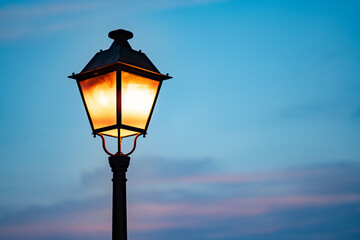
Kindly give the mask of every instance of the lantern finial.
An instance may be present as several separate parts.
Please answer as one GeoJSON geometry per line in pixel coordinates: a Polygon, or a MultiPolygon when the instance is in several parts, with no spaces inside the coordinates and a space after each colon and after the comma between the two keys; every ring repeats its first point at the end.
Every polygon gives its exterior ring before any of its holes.
{"type": "Polygon", "coordinates": [[[121,29],[117,29],[119,30],[116,30],[109,32],[108,36],[110,37],[108,38],[114,39],[115,42],[119,45],[125,45],[130,47],[130,46],[127,41],[128,40],[132,38],[133,38],[133,33],[129,31],[121,29]]]}

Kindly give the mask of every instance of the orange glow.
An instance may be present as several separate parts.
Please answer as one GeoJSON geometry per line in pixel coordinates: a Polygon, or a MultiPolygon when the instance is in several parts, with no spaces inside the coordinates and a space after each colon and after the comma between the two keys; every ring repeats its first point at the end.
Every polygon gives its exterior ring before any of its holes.
{"type": "Polygon", "coordinates": [[[112,125],[116,125],[116,72],[112,72],[107,74],[102,75],[79,82],[84,96],[87,107],[95,129],[112,125]]]}
{"type": "MultiPolygon", "coordinates": [[[[124,129],[120,129],[120,138],[125,137],[137,134],[139,132],[136,132],[124,129]]],[[[118,131],[117,129],[114,129],[110,130],[102,132],[102,134],[114,137],[118,137],[118,131]]]]}
{"type": "Polygon", "coordinates": [[[122,83],[121,87],[122,105],[122,124],[144,129],[146,125],[152,106],[154,102],[159,83],[158,81],[153,80],[133,74],[126,72],[121,72],[122,83]]]}
{"type": "MultiPolygon", "coordinates": [[[[155,99],[156,93],[159,85],[158,81],[153,80],[126,72],[121,72],[121,114],[122,124],[142,129],[145,129],[148,118],[155,99]]],[[[82,91],[94,129],[116,125],[117,123],[116,102],[117,95],[116,78],[116,71],[84,80],[79,82],[81,87],[82,91]]],[[[122,129],[120,129],[120,137],[124,137],[136,134],[138,132],[122,129]]],[[[118,129],[112,129],[101,133],[109,136],[118,137],[118,129]]]]}

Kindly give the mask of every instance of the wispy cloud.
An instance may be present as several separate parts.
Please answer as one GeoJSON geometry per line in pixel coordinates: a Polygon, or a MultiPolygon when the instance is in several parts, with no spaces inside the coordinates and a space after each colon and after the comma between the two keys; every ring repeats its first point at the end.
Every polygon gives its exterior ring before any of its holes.
{"type": "MultiPolygon", "coordinates": [[[[355,239],[356,231],[359,227],[360,221],[354,222],[350,225],[343,221],[350,219],[360,220],[360,178],[358,174],[360,166],[352,164],[346,164],[315,166],[299,169],[248,174],[213,175],[211,169],[205,170],[200,166],[205,166],[207,161],[200,159],[198,170],[189,174],[185,171],[187,164],[175,163],[178,167],[179,171],[175,177],[165,174],[148,174],[146,178],[136,182],[129,182],[129,229],[133,239],[178,239],[173,235],[181,231],[181,237],[201,239],[237,239],[244,236],[248,239],[293,239],[282,236],[295,234],[298,239],[311,239],[314,235],[325,236],[321,228],[327,229],[335,224],[332,220],[331,216],[340,218],[336,234],[347,239],[355,239]],[[310,234],[304,230],[315,225],[316,229],[310,234]]],[[[56,239],[60,236],[79,239],[102,239],[109,236],[111,227],[111,196],[110,187],[99,195],[76,201],[69,201],[46,207],[31,207],[16,214],[9,214],[0,219],[0,238],[9,239],[19,239],[26,236],[30,239],[56,239]]],[[[86,174],[85,179],[105,174],[102,170],[86,174]]],[[[165,162],[156,160],[151,163],[160,166],[165,162]]],[[[89,187],[100,187],[90,183],[89,187]]],[[[139,176],[135,172],[132,177],[139,176]]]]}
{"type": "Polygon", "coordinates": [[[221,1],[222,0],[196,0],[174,1],[165,1],[161,0],[149,1],[140,0],[134,1],[115,1],[111,0],[99,1],[91,0],[87,1],[79,0],[74,1],[41,2],[35,3],[3,5],[0,9],[0,41],[25,38],[29,36],[34,36],[56,31],[67,29],[75,29],[84,26],[111,18],[116,19],[120,16],[136,14],[143,12],[156,11],[165,9],[182,7],[205,4],[221,1]]]}
{"type": "Polygon", "coordinates": [[[88,4],[77,2],[70,2],[58,3],[47,3],[35,5],[28,4],[26,5],[9,5],[4,7],[0,9],[0,18],[4,20],[9,19],[13,19],[16,17],[24,19],[34,19],[53,15],[86,10],[93,9],[99,5],[94,2],[89,2],[88,4]]]}
{"type": "MultiPolygon", "coordinates": [[[[100,7],[99,3],[89,1],[88,3],[80,2],[64,2],[34,3],[10,5],[6,5],[0,8],[0,30],[2,33],[0,36],[0,41],[21,38],[27,36],[32,36],[65,28],[72,26],[66,23],[75,16],[82,13],[94,10],[100,7]]],[[[73,22],[74,27],[78,25],[76,22],[73,22]]]]}

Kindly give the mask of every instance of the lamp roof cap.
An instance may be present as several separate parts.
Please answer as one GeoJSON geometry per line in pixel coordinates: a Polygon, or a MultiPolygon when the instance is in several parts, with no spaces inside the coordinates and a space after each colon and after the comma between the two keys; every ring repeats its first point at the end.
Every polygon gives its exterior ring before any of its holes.
{"type": "Polygon", "coordinates": [[[108,65],[116,63],[123,63],[127,64],[157,73],[161,73],[159,71],[150,60],[143,52],[139,51],[133,50],[128,42],[129,39],[133,38],[133,33],[129,31],[122,29],[118,29],[108,33],[109,38],[114,39],[114,41],[109,49],[96,53],[94,57],[90,61],[84,68],[81,73],[96,69],[108,65]]]}
{"type": "Polygon", "coordinates": [[[120,40],[124,40],[126,41],[132,38],[133,38],[133,33],[129,31],[122,29],[117,29],[119,30],[115,30],[108,33],[108,37],[115,40],[115,41],[120,40]]]}

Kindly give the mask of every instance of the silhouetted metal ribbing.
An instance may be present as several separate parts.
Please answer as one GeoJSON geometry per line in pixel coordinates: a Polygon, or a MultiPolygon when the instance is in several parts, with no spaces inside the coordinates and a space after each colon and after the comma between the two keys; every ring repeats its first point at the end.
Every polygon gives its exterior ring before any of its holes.
{"type": "Polygon", "coordinates": [[[113,173],[113,205],[112,228],[112,240],[127,240],[127,212],[126,207],[127,209],[126,202],[126,174],[130,161],[130,157],[122,155],[109,156],[109,163],[113,173]]]}

